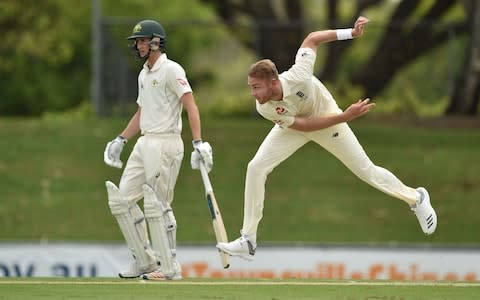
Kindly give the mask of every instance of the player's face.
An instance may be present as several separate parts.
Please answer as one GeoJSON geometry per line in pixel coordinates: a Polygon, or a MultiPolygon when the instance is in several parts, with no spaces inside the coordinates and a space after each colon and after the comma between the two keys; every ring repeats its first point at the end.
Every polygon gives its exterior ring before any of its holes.
{"type": "Polygon", "coordinates": [[[140,57],[144,57],[148,54],[150,50],[150,46],[149,41],[150,43],[150,38],[142,37],[136,39],[136,45],[138,52],[139,50],[140,57]]]}
{"type": "Polygon", "coordinates": [[[273,93],[272,84],[272,80],[265,79],[253,77],[248,76],[248,84],[250,88],[251,94],[254,98],[255,97],[260,104],[266,103],[268,101],[272,99],[273,93]]]}

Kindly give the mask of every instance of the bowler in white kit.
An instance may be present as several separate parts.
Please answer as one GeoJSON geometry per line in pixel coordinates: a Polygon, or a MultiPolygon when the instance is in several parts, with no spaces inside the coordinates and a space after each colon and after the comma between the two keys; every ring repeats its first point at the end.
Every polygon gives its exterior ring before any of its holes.
{"type": "Polygon", "coordinates": [[[323,43],[360,37],[363,33],[364,26],[369,20],[363,17],[358,17],[353,28],[311,32],[304,40],[297,52],[294,65],[287,71],[279,75],[274,63],[268,59],[260,60],[251,66],[248,75],[248,84],[252,94],[256,99],[256,108],[260,115],[275,124],[248,165],[246,176],[244,199],[244,218],[240,237],[230,243],[218,243],[217,248],[230,255],[252,260],[257,246],[257,229],[263,215],[265,187],[266,178],[273,169],[308,142],[313,141],[332,154],[359,178],[382,192],[406,202],[415,214],[424,233],[431,234],[435,231],[437,224],[437,216],[430,203],[429,193],[424,187],[414,188],[405,185],[389,171],[374,164],[367,155],[347,123],[367,113],[374,107],[374,103],[370,103],[368,98],[352,104],[344,112],[340,109],[332,96],[322,83],[313,74],[317,47],[323,43]]]}
{"type": "Polygon", "coordinates": [[[123,131],[113,140],[107,144],[104,154],[104,160],[107,165],[122,169],[121,153],[128,140],[141,133],[128,159],[118,187],[113,183],[107,180],[108,202],[111,212],[116,219],[134,260],[130,268],[118,274],[123,278],[140,278],[154,280],[181,280],[181,265],[176,255],[176,232],[177,224],[171,205],[174,195],[174,189],[184,154],[184,145],[181,138],[182,124],[182,109],[186,110],[193,139],[193,151],[191,157],[192,168],[199,169],[199,161],[203,160],[209,172],[213,166],[212,149],[209,143],[202,141],[200,114],[184,70],[179,64],[169,59],[165,53],[166,41],[166,34],[163,28],[158,22],[151,20],[144,20],[135,25],[132,35],[127,38],[133,41],[132,47],[138,57],[146,61],[138,77],[138,95],[137,100],[138,108],[123,131]],[[143,211],[136,202],[144,198],[144,207],[143,211]]]}

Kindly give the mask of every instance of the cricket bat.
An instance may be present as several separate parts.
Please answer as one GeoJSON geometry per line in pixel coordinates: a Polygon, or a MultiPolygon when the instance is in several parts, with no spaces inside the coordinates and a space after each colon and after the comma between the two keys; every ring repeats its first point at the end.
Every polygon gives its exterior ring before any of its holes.
{"type": "MultiPolygon", "coordinates": [[[[200,161],[200,170],[205,190],[207,202],[210,214],[212,219],[212,223],[217,243],[220,242],[228,242],[228,238],[224,224],[213,190],[208,174],[208,172],[203,161],[200,161]]],[[[219,250],[218,250],[223,268],[228,268],[230,264],[229,263],[229,255],[219,250]]]]}

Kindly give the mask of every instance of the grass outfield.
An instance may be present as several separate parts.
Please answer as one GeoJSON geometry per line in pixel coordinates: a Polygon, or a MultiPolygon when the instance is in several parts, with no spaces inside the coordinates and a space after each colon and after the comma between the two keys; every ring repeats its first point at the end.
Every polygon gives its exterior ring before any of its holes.
{"type": "Polygon", "coordinates": [[[54,278],[20,279],[0,279],[0,299],[18,300],[43,299],[53,300],[74,299],[96,299],[107,300],[140,299],[144,300],[153,299],[204,299],[247,299],[251,300],[262,299],[280,300],[285,299],[306,299],[363,300],[367,299],[404,300],[412,299],[419,300],[435,299],[442,300],[466,300],[477,299],[480,294],[480,283],[455,283],[367,281],[327,281],[305,280],[220,280],[188,279],[172,282],[149,282],[138,280],[106,279],[58,279],[54,278]]]}
{"type": "MultiPolygon", "coordinates": [[[[394,124],[383,122],[372,122],[367,118],[350,123],[372,161],[390,170],[407,184],[415,187],[423,184],[428,188],[439,219],[438,230],[433,236],[424,237],[415,217],[404,202],[385,195],[359,180],[331,155],[313,143],[307,144],[274,170],[267,180],[264,216],[258,231],[259,242],[354,243],[418,243],[460,245],[480,245],[480,235],[476,233],[480,227],[480,182],[478,174],[480,165],[480,131],[476,128],[442,128],[416,127],[408,120],[394,124]]],[[[127,119],[64,120],[16,119],[0,118],[0,189],[1,193],[0,220],[0,241],[123,241],[117,224],[109,211],[104,181],[111,180],[117,184],[122,171],[107,166],[102,162],[105,144],[125,127],[127,119]]],[[[213,145],[215,166],[210,175],[230,238],[237,237],[242,223],[244,178],[247,164],[272,126],[270,122],[259,118],[233,119],[203,118],[203,137],[213,145]]],[[[199,171],[192,171],[189,164],[191,148],[188,123],[184,122],[185,156],[175,192],[173,205],[179,226],[178,242],[213,243],[214,237],[199,171]]],[[[122,156],[125,161],[135,142],[130,140],[122,156]]]]}

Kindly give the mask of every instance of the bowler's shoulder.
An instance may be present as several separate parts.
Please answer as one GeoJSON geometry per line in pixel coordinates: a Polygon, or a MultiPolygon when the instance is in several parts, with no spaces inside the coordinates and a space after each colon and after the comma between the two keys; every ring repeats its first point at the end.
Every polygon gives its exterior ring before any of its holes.
{"type": "Polygon", "coordinates": [[[313,74],[313,71],[316,58],[316,53],[311,48],[305,47],[307,48],[300,48],[297,52],[295,59],[295,63],[286,71],[279,75],[282,77],[288,82],[292,83],[305,82],[309,80],[313,74]]]}
{"type": "Polygon", "coordinates": [[[316,57],[316,53],[312,48],[306,47],[302,47],[298,49],[296,56],[298,58],[302,58],[306,59],[307,58],[311,58],[315,59],[316,57]]]}

